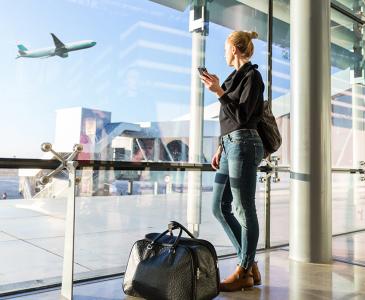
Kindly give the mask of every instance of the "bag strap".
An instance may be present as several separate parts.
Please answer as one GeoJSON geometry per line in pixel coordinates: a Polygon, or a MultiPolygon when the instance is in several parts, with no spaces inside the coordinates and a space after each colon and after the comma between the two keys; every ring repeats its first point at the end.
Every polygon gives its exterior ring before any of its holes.
{"type": "Polygon", "coordinates": [[[176,229],[180,229],[179,233],[174,243],[171,247],[171,250],[169,251],[175,252],[175,249],[178,245],[180,241],[182,234],[183,231],[190,237],[194,239],[195,239],[195,236],[186,228],[181,224],[175,221],[170,221],[170,222],[168,225],[168,229],[163,232],[156,237],[148,246],[149,249],[152,249],[153,246],[158,240],[169,232],[170,232],[170,235],[172,235],[172,231],[176,229]]]}
{"type": "Polygon", "coordinates": [[[178,228],[182,229],[184,232],[192,238],[195,239],[195,236],[186,228],[181,224],[175,221],[170,221],[169,225],[168,223],[168,229],[169,227],[168,231],[172,230],[178,228]]]}
{"type": "MultiPolygon", "coordinates": [[[[182,231],[182,228],[175,227],[177,228],[172,228],[171,230],[178,229],[180,229],[179,233],[174,243],[171,247],[170,251],[175,252],[175,248],[176,248],[181,238],[183,230],[182,231]]],[[[151,249],[158,240],[165,235],[170,231],[171,234],[170,228],[167,230],[166,230],[160,234],[154,239],[153,240],[148,246],[149,249],[151,249]]]]}

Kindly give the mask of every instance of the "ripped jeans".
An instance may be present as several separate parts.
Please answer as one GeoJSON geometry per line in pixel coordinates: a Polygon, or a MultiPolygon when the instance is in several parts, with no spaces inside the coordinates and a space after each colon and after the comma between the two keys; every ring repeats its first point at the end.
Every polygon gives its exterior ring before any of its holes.
{"type": "Polygon", "coordinates": [[[264,151],[261,139],[256,130],[248,129],[242,129],[230,133],[222,137],[223,150],[213,186],[213,213],[216,218],[221,224],[226,233],[236,250],[238,257],[238,264],[246,269],[251,267],[254,261],[255,257],[259,234],[259,226],[256,212],[255,199],[257,168],[263,157],[264,151]],[[231,208],[233,203],[234,212],[231,208]]]}

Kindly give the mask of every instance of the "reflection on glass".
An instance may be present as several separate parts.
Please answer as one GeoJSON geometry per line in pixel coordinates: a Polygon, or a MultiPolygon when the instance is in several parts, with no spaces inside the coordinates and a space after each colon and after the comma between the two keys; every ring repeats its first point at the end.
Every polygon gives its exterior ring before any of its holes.
{"type": "Polygon", "coordinates": [[[327,299],[331,299],[336,298],[335,287],[340,284],[334,280],[336,272],[330,269],[324,264],[310,264],[293,260],[289,260],[289,292],[288,299],[303,300],[310,298],[327,299]],[[311,277],[307,275],[311,273],[311,277]]]}
{"type": "MultiPolygon", "coordinates": [[[[84,169],[76,174],[82,177],[77,189],[76,207],[75,278],[86,278],[92,276],[119,273],[124,269],[132,245],[136,239],[143,238],[146,233],[163,231],[170,220],[176,220],[186,225],[187,221],[188,177],[186,172],[161,171],[156,172],[146,171],[95,171],[84,169]]],[[[66,200],[67,190],[57,190],[61,181],[68,183],[67,178],[59,178],[46,186],[45,191],[34,198],[16,198],[21,179],[16,172],[8,171],[0,176],[0,187],[2,192],[7,192],[9,200],[1,200],[0,255],[10,263],[1,265],[6,275],[0,280],[0,289],[5,291],[7,284],[16,283],[24,287],[28,285],[23,281],[34,280],[42,280],[41,284],[61,281],[64,239],[66,200]],[[45,272],[45,264],[54,266],[45,272]],[[14,260],[14,251],[16,251],[17,260],[14,260]]],[[[234,249],[220,225],[212,214],[212,185],[214,176],[214,172],[203,172],[201,190],[202,194],[201,221],[199,228],[199,237],[211,241],[216,247],[218,254],[234,253],[234,249]]],[[[262,247],[264,237],[263,228],[264,197],[263,184],[257,183],[256,204],[260,227],[260,239],[258,247],[262,247]]]]}
{"type": "MultiPolygon", "coordinates": [[[[47,195],[36,182],[42,173],[49,173],[49,170],[14,170],[0,169],[0,220],[0,252],[1,262],[0,293],[58,283],[61,281],[63,263],[62,258],[64,245],[65,207],[66,199],[61,191],[56,191],[57,182],[52,193],[48,190],[47,195]]],[[[77,265],[76,269],[79,273],[83,268],[77,265]]]]}
{"type": "Polygon", "coordinates": [[[332,216],[332,227],[333,234],[348,232],[365,228],[365,182],[360,180],[359,174],[339,174],[333,173],[332,178],[332,196],[333,200],[332,209],[333,209],[332,216]]]}
{"type": "MultiPolygon", "coordinates": [[[[365,241],[365,232],[359,232],[351,234],[338,236],[334,238],[332,244],[333,250],[332,252],[334,257],[344,260],[349,263],[364,265],[365,261],[365,254],[363,250],[363,245],[365,241]]],[[[364,282],[359,279],[357,283],[354,279],[356,285],[364,282]]]]}
{"type": "MultiPolygon", "coordinates": [[[[59,1],[55,3],[40,1],[4,0],[1,5],[0,17],[3,23],[0,32],[5,42],[0,51],[2,103],[10,103],[2,106],[1,128],[7,128],[0,133],[4,144],[0,151],[0,157],[43,157],[38,145],[45,141],[53,142],[57,151],[70,152],[74,143],[82,143],[85,150],[80,159],[113,159],[112,145],[122,136],[139,137],[142,131],[155,138],[172,138],[180,140],[187,136],[185,132],[189,124],[188,119],[190,95],[191,36],[188,31],[189,11],[187,5],[175,4],[167,6],[149,0],[91,1],[59,1]],[[91,40],[97,42],[87,49],[42,57],[13,59],[20,53],[48,46],[55,46],[79,40],[91,40]],[[170,133],[166,135],[146,129],[145,125],[152,121],[156,123],[171,121],[170,133]],[[53,40],[49,34],[51,27],[58,39],[53,40]],[[43,20],[41,25],[33,20],[43,20]],[[61,17],[67,14],[67,22],[61,17]],[[14,28],[10,32],[4,28],[14,28]]],[[[124,155],[120,149],[115,154],[117,159],[124,155]]]]}
{"type": "MultiPolygon", "coordinates": [[[[365,182],[361,180],[359,175],[355,174],[349,174],[333,173],[332,178],[332,233],[336,234],[363,229],[365,229],[365,182]]],[[[271,188],[271,246],[289,243],[289,210],[290,188],[290,180],[289,173],[279,173],[280,183],[272,183],[271,188]]]]}
{"type": "Polygon", "coordinates": [[[363,151],[359,150],[364,146],[365,141],[364,120],[365,103],[364,78],[363,66],[362,62],[363,58],[362,49],[360,45],[362,38],[362,32],[361,25],[333,10],[332,11],[332,21],[331,25],[332,33],[331,37],[333,42],[332,53],[332,126],[332,161],[334,166],[339,167],[352,167],[359,168],[359,162],[365,158],[363,151]]]}
{"type": "MultiPolygon", "coordinates": [[[[93,193],[88,195],[84,194],[77,197],[76,236],[76,251],[75,258],[76,262],[99,274],[104,274],[123,271],[127,262],[130,249],[136,239],[143,238],[146,233],[163,231],[170,220],[176,220],[187,226],[188,186],[188,172],[164,171],[94,171],[93,179],[95,187],[99,187],[99,191],[94,189],[93,193]]],[[[212,188],[214,172],[202,172],[202,186],[198,188],[202,191],[201,212],[201,223],[199,227],[199,237],[208,240],[213,243],[219,255],[233,253],[235,252],[223,229],[213,215],[212,210],[212,188]]],[[[264,222],[263,218],[264,212],[264,185],[257,182],[256,204],[260,227],[260,238],[258,248],[263,247],[264,235],[264,222]]],[[[89,276],[85,272],[79,276],[89,276]]],[[[85,179],[82,177],[81,185],[85,179]]]]}
{"type": "MultiPolygon", "coordinates": [[[[0,152],[0,157],[38,157],[42,155],[39,149],[40,142],[51,141],[57,151],[69,153],[75,143],[82,143],[85,149],[78,159],[182,161],[188,161],[191,62],[192,58],[191,35],[188,31],[189,9],[184,5],[167,2],[167,6],[145,0],[100,1],[93,3],[86,1],[63,1],[50,5],[38,0],[31,4],[10,0],[2,3],[3,9],[0,13],[5,28],[14,28],[12,32],[0,29],[4,39],[10,42],[2,48],[6,54],[0,56],[3,88],[2,97],[14,105],[4,106],[0,126],[9,129],[1,133],[3,140],[14,147],[3,146],[0,152]],[[61,55],[51,56],[44,59],[32,58],[10,59],[13,48],[11,41],[26,40],[37,47],[52,42],[51,36],[44,36],[35,27],[34,18],[43,20],[42,28],[59,26],[64,29],[54,34],[63,42],[85,38],[95,40],[96,44],[90,49],[72,52],[65,58],[61,55]],[[70,32],[68,28],[74,28],[84,19],[82,36],[70,32]],[[137,140],[155,139],[153,153],[141,140],[140,147],[137,140]],[[25,31],[19,22],[14,21],[22,19],[36,35],[25,31]],[[61,17],[63,11],[68,13],[67,27],[61,17]],[[41,112],[38,118],[32,118],[28,111],[41,112]],[[16,124],[9,116],[17,115],[16,124]],[[20,141],[28,146],[21,147],[20,141]],[[21,103],[19,110],[15,103],[21,103]],[[179,142],[169,145],[174,140],[179,142]]],[[[263,78],[267,77],[266,57],[267,51],[267,1],[213,1],[208,4],[210,24],[206,57],[208,67],[223,78],[230,73],[224,62],[224,40],[230,30],[256,30],[259,34],[259,40],[255,40],[256,54],[252,60],[259,65],[263,78]]],[[[208,162],[216,149],[219,130],[217,119],[218,109],[209,106],[214,102],[217,107],[218,102],[210,96],[206,98],[204,129],[203,161],[208,162]]]]}
{"type": "Polygon", "coordinates": [[[276,117],[278,126],[282,136],[282,144],[278,151],[274,155],[280,157],[280,164],[285,165],[290,165],[290,42],[289,9],[289,1],[273,1],[273,39],[272,62],[272,104],[273,112],[276,117]]]}
{"type": "MultiPolygon", "coordinates": [[[[362,36],[361,25],[332,8],[331,13],[331,73],[332,117],[332,166],[337,167],[359,167],[359,162],[365,160],[363,148],[365,141],[365,127],[364,123],[365,99],[363,62],[363,51],[361,45],[362,36]]],[[[274,0],[273,41],[273,111],[277,119],[279,127],[283,137],[283,145],[276,154],[281,157],[281,164],[290,165],[290,68],[289,64],[290,50],[289,1],[274,0]]]]}
{"type": "Polygon", "coordinates": [[[271,201],[270,214],[270,236],[271,246],[281,245],[289,243],[289,211],[290,189],[290,178],[289,173],[283,172],[279,174],[280,181],[275,183],[273,181],[271,184],[271,188],[270,197],[271,201]]]}
{"type": "Polygon", "coordinates": [[[337,5],[350,11],[355,15],[358,17],[360,17],[363,15],[364,7],[365,6],[364,1],[360,0],[361,1],[343,0],[332,0],[331,2],[337,5]]]}

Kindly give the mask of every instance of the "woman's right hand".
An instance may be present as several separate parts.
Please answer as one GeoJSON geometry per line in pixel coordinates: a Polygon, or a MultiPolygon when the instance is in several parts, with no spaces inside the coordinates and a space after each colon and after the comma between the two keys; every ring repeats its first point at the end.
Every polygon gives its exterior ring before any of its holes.
{"type": "Polygon", "coordinates": [[[215,170],[219,169],[219,164],[221,156],[222,151],[222,147],[220,145],[217,150],[212,159],[211,164],[212,168],[215,170]]]}

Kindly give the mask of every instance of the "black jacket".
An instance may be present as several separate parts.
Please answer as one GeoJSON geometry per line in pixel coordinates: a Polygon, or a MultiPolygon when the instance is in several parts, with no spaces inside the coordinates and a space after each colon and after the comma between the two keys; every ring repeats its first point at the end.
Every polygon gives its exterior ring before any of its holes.
{"type": "Polygon", "coordinates": [[[221,131],[221,136],[239,129],[257,129],[257,124],[263,114],[264,104],[263,93],[265,87],[260,73],[257,69],[258,67],[256,64],[252,65],[251,62],[248,62],[237,70],[233,71],[223,83],[221,88],[226,92],[218,99],[221,103],[219,116],[221,131]]]}

